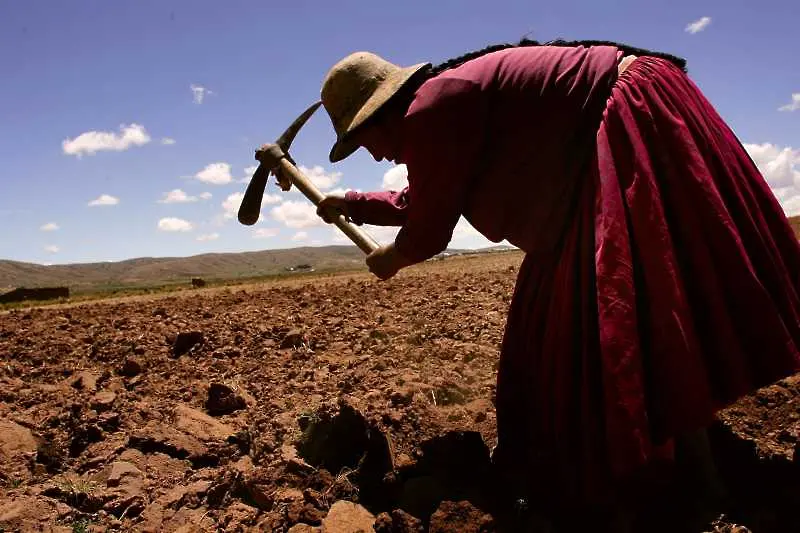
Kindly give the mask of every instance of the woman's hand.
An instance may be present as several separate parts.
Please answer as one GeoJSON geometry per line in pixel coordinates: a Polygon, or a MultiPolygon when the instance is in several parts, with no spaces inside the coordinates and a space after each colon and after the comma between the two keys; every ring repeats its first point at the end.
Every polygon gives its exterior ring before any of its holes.
{"type": "Polygon", "coordinates": [[[400,254],[393,243],[381,247],[367,256],[366,262],[371,272],[380,279],[385,281],[391,278],[401,269],[411,265],[413,263],[400,254]]]}
{"type": "Polygon", "coordinates": [[[351,219],[348,211],[348,207],[344,195],[340,194],[331,194],[322,199],[317,207],[317,215],[321,217],[326,223],[333,223],[340,214],[345,216],[345,217],[349,222],[351,219]]]}

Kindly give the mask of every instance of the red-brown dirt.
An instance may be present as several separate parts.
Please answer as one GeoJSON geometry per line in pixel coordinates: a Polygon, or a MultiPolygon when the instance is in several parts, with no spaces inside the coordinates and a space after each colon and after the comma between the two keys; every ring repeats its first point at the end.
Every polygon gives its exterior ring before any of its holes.
{"type": "MultiPolygon", "coordinates": [[[[364,275],[301,280],[69,306],[16,310],[0,315],[0,531],[287,531],[298,532],[525,531],[556,531],[531,501],[534,512],[520,519],[498,504],[489,468],[489,448],[495,444],[494,386],[499,344],[521,254],[505,253],[434,262],[407,270],[384,284],[364,275]]],[[[745,399],[722,413],[711,435],[733,498],[726,508],[711,509],[706,524],[685,531],[748,531],[740,523],[755,532],[800,531],[800,479],[797,475],[797,440],[800,379],[792,378],[745,399]]]]}

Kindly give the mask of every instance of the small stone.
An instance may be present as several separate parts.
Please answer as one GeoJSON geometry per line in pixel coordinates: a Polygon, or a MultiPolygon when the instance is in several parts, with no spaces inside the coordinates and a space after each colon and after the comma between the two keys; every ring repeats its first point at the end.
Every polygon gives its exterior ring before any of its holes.
{"type": "Polygon", "coordinates": [[[92,392],[94,392],[97,388],[98,375],[88,371],[81,371],[74,376],[70,381],[70,385],[74,388],[80,390],[86,390],[92,392]]]}
{"type": "Polygon", "coordinates": [[[225,510],[220,520],[226,531],[240,531],[244,530],[244,526],[253,525],[258,515],[259,510],[242,502],[234,502],[225,510]]]}
{"type": "Polygon", "coordinates": [[[138,516],[145,508],[144,473],[133,464],[123,461],[117,461],[106,467],[97,477],[98,481],[105,478],[105,484],[108,489],[102,497],[103,500],[107,500],[103,507],[105,511],[117,517],[124,515],[130,517],[138,516]]]}
{"type": "Polygon", "coordinates": [[[288,332],[284,337],[279,346],[281,349],[296,348],[301,347],[305,341],[305,339],[302,331],[298,329],[293,329],[288,332]]]}
{"type": "Polygon", "coordinates": [[[272,488],[270,484],[261,484],[256,480],[248,477],[245,481],[245,488],[250,499],[255,505],[257,507],[264,510],[272,509],[274,502],[274,496],[272,488]]]}
{"type": "Polygon", "coordinates": [[[23,496],[17,499],[6,499],[0,502],[0,530],[11,531],[41,531],[43,524],[55,522],[58,515],[58,509],[55,501],[45,498],[38,498],[31,496],[23,496]]]}
{"type": "Polygon", "coordinates": [[[414,392],[412,388],[405,388],[400,390],[394,390],[390,395],[390,399],[392,404],[396,406],[406,406],[411,404],[413,397],[414,392]]]}
{"type": "Polygon", "coordinates": [[[122,366],[119,368],[118,373],[123,376],[128,377],[133,377],[141,373],[143,369],[141,365],[137,360],[130,358],[126,358],[122,366]]]}
{"type": "Polygon", "coordinates": [[[321,528],[302,523],[295,524],[295,525],[288,529],[287,533],[317,533],[321,532],[321,528]]]}
{"type": "Polygon", "coordinates": [[[322,521],[322,533],[352,533],[357,532],[370,533],[374,533],[375,516],[360,505],[345,500],[341,500],[336,502],[332,505],[328,514],[322,521]]]}
{"type": "Polygon", "coordinates": [[[197,347],[202,345],[204,342],[204,335],[198,331],[191,331],[187,332],[182,332],[177,335],[173,344],[173,356],[178,357],[192,351],[197,347]]]}
{"type": "Polygon", "coordinates": [[[37,452],[38,442],[29,429],[8,420],[0,419],[0,470],[4,474],[0,474],[0,479],[23,479],[29,475],[28,458],[37,452]]]}
{"type": "Polygon", "coordinates": [[[389,513],[384,512],[378,515],[374,528],[376,533],[422,533],[424,530],[423,521],[400,509],[396,509],[389,513]]]}
{"type": "Polygon", "coordinates": [[[117,461],[111,464],[106,481],[106,485],[109,487],[120,487],[125,479],[128,483],[131,480],[143,478],[143,473],[136,466],[131,463],[121,461],[117,461]]]}
{"type": "Polygon", "coordinates": [[[313,471],[314,468],[299,457],[297,449],[293,446],[289,444],[286,444],[281,447],[281,459],[290,467],[300,471],[313,471]]]}
{"type": "Polygon", "coordinates": [[[0,458],[2,463],[16,456],[20,456],[27,453],[34,453],[37,449],[37,442],[30,430],[12,421],[0,419],[0,458]]]}
{"type": "Polygon", "coordinates": [[[223,441],[236,433],[232,428],[222,423],[202,412],[185,405],[178,405],[175,410],[175,427],[180,430],[202,441],[223,441]]]}
{"type": "Polygon", "coordinates": [[[408,470],[416,466],[416,461],[406,453],[400,453],[397,457],[395,461],[395,466],[398,471],[408,470]]]}
{"type": "Polygon", "coordinates": [[[153,423],[131,435],[128,441],[128,447],[144,451],[148,453],[160,452],[176,459],[187,459],[191,461],[204,460],[209,457],[209,450],[202,442],[195,437],[186,434],[166,424],[153,423]]]}
{"type": "Polygon", "coordinates": [[[101,391],[95,395],[92,399],[91,403],[91,407],[99,413],[100,412],[106,411],[111,408],[117,396],[114,392],[108,391],[101,391]]]}
{"type": "Polygon", "coordinates": [[[247,404],[243,396],[226,385],[219,383],[212,383],[209,387],[207,400],[205,406],[209,414],[216,416],[229,414],[238,410],[245,409],[247,404]]]}
{"type": "Polygon", "coordinates": [[[476,508],[468,501],[455,502],[449,501],[444,501],[432,515],[430,520],[429,533],[448,533],[453,531],[457,531],[465,533],[482,533],[490,531],[494,531],[494,521],[490,515],[476,508]]]}

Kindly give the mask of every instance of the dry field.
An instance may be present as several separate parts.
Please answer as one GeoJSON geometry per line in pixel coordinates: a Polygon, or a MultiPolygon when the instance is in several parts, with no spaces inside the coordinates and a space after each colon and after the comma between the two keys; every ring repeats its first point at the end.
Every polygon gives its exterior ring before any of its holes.
{"type": "MultiPolygon", "coordinates": [[[[494,384],[500,340],[521,253],[499,253],[438,261],[412,268],[386,283],[377,282],[367,274],[323,277],[32,309],[16,309],[0,315],[0,531],[236,531],[349,532],[474,531],[525,530],[511,512],[496,503],[487,454],[495,439],[494,384]]],[[[743,524],[755,532],[800,531],[800,481],[797,452],[800,380],[792,378],[745,399],[722,414],[713,436],[733,498],[729,506],[692,531],[747,531],[732,524],[743,524]]],[[[531,518],[530,531],[550,531],[547,526],[531,518]]],[[[655,519],[648,532],[665,523],[655,519]]]]}

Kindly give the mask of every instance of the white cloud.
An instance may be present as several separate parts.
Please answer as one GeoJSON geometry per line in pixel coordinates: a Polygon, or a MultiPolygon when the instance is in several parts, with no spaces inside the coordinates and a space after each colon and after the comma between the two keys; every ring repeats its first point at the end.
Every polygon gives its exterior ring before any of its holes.
{"type": "Polygon", "coordinates": [[[307,240],[309,236],[307,232],[303,231],[300,231],[296,233],[291,237],[291,240],[295,242],[307,240]]]}
{"type": "Polygon", "coordinates": [[[454,229],[453,234],[453,238],[462,237],[473,237],[477,236],[482,237],[482,235],[462,216],[454,229]]]}
{"type": "Polygon", "coordinates": [[[311,168],[300,165],[298,169],[309,178],[312,183],[318,188],[323,191],[329,189],[338,183],[341,178],[342,174],[341,172],[326,172],[323,167],[318,165],[311,168]]]}
{"type": "Polygon", "coordinates": [[[262,205],[269,205],[281,203],[284,198],[280,195],[275,195],[265,194],[262,199],[262,205]]]}
{"type": "Polygon", "coordinates": [[[212,193],[208,192],[204,192],[199,195],[200,200],[201,199],[204,200],[208,200],[212,198],[212,193]]]}
{"type": "Polygon", "coordinates": [[[54,231],[59,229],[59,226],[55,223],[53,222],[43,224],[40,228],[41,231],[54,231]]]}
{"type": "Polygon", "coordinates": [[[161,144],[164,145],[172,145],[176,144],[176,143],[175,139],[167,137],[161,139],[161,144]]]}
{"type": "Polygon", "coordinates": [[[254,173],[258,167],[254,164],[253,166],[249,166],[243,169],[244,177],[237,180],[238,183],[242,183],[246,184],[250,182],[254,173]]]}
{"type": "Polygon", "coordinates": [[[111,206],[119,204],[119,199],[113,196],[106,194],[102,194],[102,195],[88,203],[88,206],[111,206]]]}
{"type": "Polygon", "coordinates": [[[796,189],[793,194],[781,202],[784,211],[787,216],[793,216],[800,215],[800,193],[796,189]]]}
{"type": "Polygon", "coordinates": [[[214,94],[214,92],[202,86],[194,84],[190,84],[190,88],[193,94],[193,102],[196,104],[202,104],[206,96],[214,94]]]}
{"type": "MultiPolygon", "coordinates": [[[[394,242],[396,236],[400,229],[399,227],[387,226],[374,226],[365,224],[360,228],[366,233],[374,239],[381,245],[386,245],[394,242]]],[[[336,244],[353,244],[351,240],[342,232],[337,227],[332,227],[331,230],[333,234],[332,238],[332,242],[336,244]]]]}
{"type": "Polygon", "coordinates": [[[149,143],[151,139],[144,127],[138,124],[123,125],[120,126],[120,133],[97,131],[89,131],[81,134],[73,139],[67,139],[62,142],[62,149],[65,154],[80,157],[85,154],[92,155],[100,151],[123,151],[135,146],[141,146],[149,143]]]}
{"type": "Polygon", "coordinates": [[[290,201],[286,201],[279,206],[272,209],[271,212],[273,219],[282,222],[288,227],[299,229],[325,225],[325,223],[316,213],[316,207],[311,203],[304,201],[300,202],[290,201]]]}
{"type": "Polygon", "coordinates": [[[211,241],[219,239],[219,233],[214,232],[214,233],[200,235],[195,239],[198,241],[204,242],[209,241],[211,241]]]}
{"type": "Polygon", "coordinates": [[[452,239],[448,246],[449,248],[464,249],[476,249],[503,244],[509,245],[505,241],[501,243],[494,243],[490,241],[468,223],[462,216],[454,229],[452,239]]]}
{"type": "Polygon", "coordinates": [[[792,216],[800,214],[800,150],[795,150],[791,147],[780,147],[767,143],[762,144],[744,144],[751,157],[769,184],[787,216],[792,216]]]}
{"type": "MultiPolygon", "coordinates": [[[[229,195],[222,203],[223,213],[222,218],[225,220],[233,219],[238,217],[238,212],[244,197],[244,193],[238,192],[229,195]]],[[[264,216],[260,215],[256,223],[262,222],[264,216]]],[[[269,195],[265,195],[265,201],[269,195]]]]}
{"type": "Polygon", "coordinates": [[[193,230],[193,225],[189,222],[179,218],[167,217],[159,220],[158,225],[158,230],[169,232],[187,232],[193,230]]]}
{"type": "Polygon", "coordinates": [[[53,245],[48,245],[44,247],[45,251],[52,254],[58,253],[60,250],[59,246],[53,245]]]}
{"type": "Polygon", "coordinates": [[[275,228],[260,228],[253,231],[253,238],[260,238],[258,239],[266,238],[270,238],[276,236],[279,232],[279,230],[275,228]]]}
{"type": "Polygon", "coordinates": [[[224,218],[229,219],[236,218],[240,207],[243,200],[244,194],[240,192],[238,192],[229,195],[226,200],[222,202],[222,207],[224,211],[224,218]]]}
{"type": "MultiPolygon", "coordinates": [[[[325,195],[338,195],[342,196],[354,189],[346,188],[337,188],[325,192],[325,195]]],[[[356,189],[356,192],[360,192],[360,190],[356,189]]]]}
{"type": "Polygon", "coordinates": [[[800,93],[793,93],[791,99],[790,103],[780,107],[778,111],[784,111],[788,112],[795,111],[800,109],[800,93]]]}
{"type": "Polygon", "coordinates": [[[800,151],[794,150],[790,147],[780,147],[767,143],[762,144],[744,144],[745,148],[771,187],[776,188],[795,186],[800,186],[800,170],[796,167],[800,161],[800,151]]]}
{"type": "MultiPolygon", "coordinates": [[[[454,229],[451,241],[448,245],[449,248],[470,249],[477,249],[502,244],[509,245],[506,241],[499,243],[493,243],[487,239],[475,229],[462,217],[459,221],[454,229]]],[[[381,245],[386,245],[394,242],[400,227],[363,225],[361,228],[381,245]]],[[[353,244],[348,237],[343,234],[337,227],[331,227],[332,234],[331,242],[335,244],[353,244]]]]}
{"type": "Polygon", "coordinates": [[[697,20],[690,23],[685,27],[685,31],[690,33],[695,34],[705,29],[711,22],[711,17],[704,16],[697,20]]]}
{"type": "Polygon", "coordinates": [[[224,185],[229,183],[233,180],[230,172],[231,168],[229,164],[224,162],[216,162],[208,165],[202,170],[198,172],[195,176],[196,179],[202,182],[217,185],[224,185]]]}
{"type": "Polygon", "coordinates": [[[190,196],[186,193],[180,189],[175,189],[169,192],[165,193],[163,198],[157,202],[160,203],[170,204],[175,203],[187,203],[194,202],[198,200],[198,198],[194,196],[190,196]]]}
{"type": "Polygon", "coordinates": [[[393,190],[398,191],[404,189],[408,184],[407,178],[408,174],[406,164],[401,164],[393,167],[386,172],[383,177],[382,186],[383,190],[393,190]]]}

